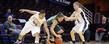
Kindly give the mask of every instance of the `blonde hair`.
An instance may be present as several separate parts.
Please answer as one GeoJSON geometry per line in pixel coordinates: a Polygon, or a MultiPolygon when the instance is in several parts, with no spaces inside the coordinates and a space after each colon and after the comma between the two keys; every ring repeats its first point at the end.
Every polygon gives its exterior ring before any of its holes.
{"type": "Polygon", "coordinates": [[[82,5],[78,2],[74,2],[73,5],[78,5],[79,8],[80,6],[82,5]]]}

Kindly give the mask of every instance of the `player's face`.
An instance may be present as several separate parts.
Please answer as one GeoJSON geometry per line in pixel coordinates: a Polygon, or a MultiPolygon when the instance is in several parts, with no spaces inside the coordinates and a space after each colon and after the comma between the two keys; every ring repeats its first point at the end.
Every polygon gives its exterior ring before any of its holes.
{"type": "Polygon", "coordinates": [[[79,5],[74,3],[74,5],[73,3],[74,10],[78,10],[79,6],[79,5]]]}
{"type": "Polygon", "coordinates": [[[64,17],[61,17],[57,19],[59,20],[57,21],[62,22],[64,18],[64,17]]]}
{"type": "Polygon", "coordinates": [[[45,17],[45,13],[40,13],[39,18],[43,19],[45,17]]]}

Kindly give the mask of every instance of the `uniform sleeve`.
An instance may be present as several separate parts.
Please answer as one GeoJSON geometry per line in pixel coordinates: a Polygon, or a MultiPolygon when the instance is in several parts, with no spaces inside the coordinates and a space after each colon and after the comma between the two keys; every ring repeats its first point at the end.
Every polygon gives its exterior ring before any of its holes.
{"type": "Polygon", "coordinates": [[[47,22],[46,18],[44,18],[44,22],[47,22]]]}
{"type": "Polygon", "coordinates": [[[40,11],[39,13],[37,10],[35,15],[39,15],[40,11]]]}

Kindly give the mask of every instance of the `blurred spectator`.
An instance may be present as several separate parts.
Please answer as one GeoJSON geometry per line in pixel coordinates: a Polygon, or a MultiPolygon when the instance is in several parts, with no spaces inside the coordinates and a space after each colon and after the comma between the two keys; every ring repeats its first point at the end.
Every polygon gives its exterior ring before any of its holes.
{"type": "Polygon", "coordinates": [[[102,40],[102,38],[105,33],[106,29],[105,30],[106,24],[106,17],[104,16],[102,16],[102,22],[98,27],[96,30],[95,36],[95,40],[98,42],[102,40]]]}
{"type": "Polygon", "coordinates": [[[20,30],[18,29],[16,29],[16,25],[12,22],[13,19],[11,15],[9,15],[6,22],[4,24],[4,28],[8,35],[9,34],[19,34],[20,32],[20,30]]]}
{"type": "Polygon", "coordinates": [[[16,28],[16,26],[12,21],[13,19],[11,15],[9,15],[6,22],[3,24],[4,29],[6,33],[6,41],[11,44],[15,42],[16,40],[16,38],[19,34],[21,30],[16,28]],[[8,38],[7,39],[7,37],[8,37],[8,38]]]}

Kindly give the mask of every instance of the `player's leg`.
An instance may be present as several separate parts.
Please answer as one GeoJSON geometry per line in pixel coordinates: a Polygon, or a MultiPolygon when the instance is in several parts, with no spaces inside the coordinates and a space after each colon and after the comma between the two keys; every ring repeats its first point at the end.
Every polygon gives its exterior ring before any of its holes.
{"type": "Polygon", "coordinates": [[[75,44],[75,33],[76,32],[72,31],[70,33],[73,44],[75,44]]]}
{"type": "Polygon", "coordinates": [[[76,24],[72,29],[70,33],[72,39],[72,43],[75,44],[75,40],[76,42],[75,37],[75,33],[79,32],[78,31],[78,27],[79,28],[76,24]]]}
{"type": "Polygon", "coordinates": [[[80,37],[80,39],[84,42],[85,41],[84,36],[82,32],[78,33],[80,37]]]}
{"type": "Polygon", "coordinates": [[[85,40],[83,30],[84,30],[86,26],[85,25],[81,25],[78,30],[78,35],[79,33],[80,39],[81,39],[83,44],[85,44],[85,40]]]}
{"type": "Polygon", "coordinates": [[[17,40],[16,43],[21,43],[23,38],[27,33],[31,31],[32,26],[26,23],[24,27],[19,35],[17,40]]]}
{"type": "Polygon", "coordinates": [[[83,44],[85,44],[84,41],[85,43],[85,39],[83,33],[84,32],[80,32],[77,34],[79,34],[81,41],[82,39],[83,44]]]}
{"type": "Polygon", "coordinates": [[[40,27],[33,26],[35,27],[32,29],[32,36],[35,37],[35,44],[39,44],[39,40],[40,36],[39,33],[40,35],[40,27]]]}
{"type": "Polygon", "coordinates": [[[39,40],[40,36],[38,35],[41,33],[36,33],[35,36],[36,34],[35,39],[35,44],[39,44],[39,40]]]}

